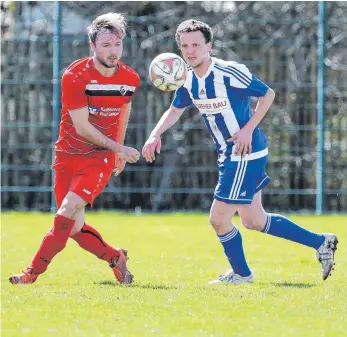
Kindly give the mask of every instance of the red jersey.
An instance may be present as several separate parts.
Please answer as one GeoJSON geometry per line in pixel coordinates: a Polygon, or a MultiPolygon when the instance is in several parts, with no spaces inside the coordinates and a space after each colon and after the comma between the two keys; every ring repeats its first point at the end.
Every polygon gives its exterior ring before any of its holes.
{"type": "Polygon", "coordinates": [[[96,128],[106,136],[116,141],[120,142],[120,118],[122,106],[130,102],[135,92],[139,86],[140,80],[139,76],[133,69],[121,62],[118,63],[119,68],[114,75],[110,77],[106,77],[102,75],[94,68],[93,59],[90,57],[74,61],[65,71],[62,78],[62,101],[61,120],[59,133],[59,137],[55,145],[55,151],[62,153],[74,155],[85,155],[93,152],[110,151],[93,144],[91,142],[77,134],[68,110],[72,110],[84,107],[88,107],[89,111],[89,122],[96,128]]]}

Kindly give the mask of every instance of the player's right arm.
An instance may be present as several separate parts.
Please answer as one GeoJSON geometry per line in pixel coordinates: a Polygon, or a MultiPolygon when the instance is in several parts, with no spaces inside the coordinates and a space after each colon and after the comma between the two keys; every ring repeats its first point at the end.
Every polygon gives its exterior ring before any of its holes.
{"type": "Polygon", "coordinates": [[[147,162],[153,162],[155,159],[155,152],[160,153],[161,145],[161,141],[160,136],[168,129],[175,124],[184,112],[185,108],[193,104],[193,102],[187,89],[183,86],[176,91],[174,99],[170,107],[163,115],[151,133],[142,150],[142,154],[147,162]]]}
{"type": "Polygon", "coordinates": [[[123,160],[130,163],[134,163],[138,161],[140,155],[137,150],[123,145],[114,141],[103,134],[89,122],[88,100],[85,91],[85,82],[79,75],[78,71],[75,71],[73,64],[63,74],[61,83],[62,89],[62,105],[68,110],[76,131],[79,135],[96,145],[116,153],[123,160]]]}
{"type": "Polygon", "coordinates": [[[127,162],[132,163],[137,162],[140,156],[139,152],[135,149],[130,147],[125,146],[109,138],[103,134],[97,129],[89,122],[89,115],[88,106],[72,110],[68,110],[76,131],[78,135],[86,139],[92,143],[103,148],[110,150],[118,155],[122,159],[127,162]]]}
{"type": "Polygon", "coordinates": [[[184,112],[185,108],[178,108],[172,105],[163,115],[151,133],[148,139],[144,145],[142,150],[142,154],[146,161],[152,163],[155,159],[155,152],[160,153],[161,145],[161,135],[168,129],[176,123],[184,112]]]}

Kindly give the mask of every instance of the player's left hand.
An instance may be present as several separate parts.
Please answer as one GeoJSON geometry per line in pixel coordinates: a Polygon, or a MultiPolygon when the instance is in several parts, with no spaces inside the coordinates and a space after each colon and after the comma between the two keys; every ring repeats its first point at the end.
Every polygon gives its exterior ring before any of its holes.
{"type": "Polygon", "coordinates": [[[115,162],[115,166],[113,170],[114,175],[117,176],[124,170],[126,163],[126,161],[122,159],[118,158],[116,158],[115,162]]]}
{"type": "Polygon", "coordinates": [[[162,145],[160,136],[151,134],[150,136],[144,145],[142,151],[142,155],[145,159],[147,162],[152,163],[155,159],[155,153],[160,154],[161,147],[162,145]]]}
{"type": "Polygon", "coordinates": [[[235,145],[235,149],[234,154],[239,155],[243,156],[247,154],[251,154],[252,150],[252,137],[253,131],[245,127],[233,134],[231,138],[226,141],[230,142],[234,141],[235,145]]]}

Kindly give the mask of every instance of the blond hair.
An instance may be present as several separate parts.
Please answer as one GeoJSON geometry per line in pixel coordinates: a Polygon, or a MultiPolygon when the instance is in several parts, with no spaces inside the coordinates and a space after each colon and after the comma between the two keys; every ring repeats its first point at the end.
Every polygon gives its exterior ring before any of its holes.
{"type": "Polygon", "coordinates": [[[98,34],[106,30],[110,30],[111,32],[116,33],[122,40],[126,34],[125,27],[126,29],[126,23],[125,18],[123,14],[110,12],[105,14],[98,16],[87,29],[89,40],[94,44],[95,44],[98,34]]]}

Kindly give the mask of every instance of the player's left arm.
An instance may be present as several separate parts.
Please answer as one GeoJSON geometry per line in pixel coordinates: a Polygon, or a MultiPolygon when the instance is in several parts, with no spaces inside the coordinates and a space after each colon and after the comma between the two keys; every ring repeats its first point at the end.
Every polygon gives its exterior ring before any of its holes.
{"type": "MultiPolygon", "coordinates": [[[[130,116],[131,110],[131,102],[127,103],[129,104],[124,104],[121,109],[119,120],[119,131],[116,138],[116,141],[121,144],[124,145],[124,141],[127,128],[130,116]]],[[[113,172],[114,172],[115,176],[117,176],[124,170],[126,163],[125,161],[121,159],[116,156],[115,165],[113,172]]]]}
{"type": "Polygon", "coordinates": [[[237,155],[241,154],[242,156],[248,154],[252,154],[252,137],[254,129],[258,126],[266,114],[273,102],[275,97],[275,92],[269,87],[265,95],[259,98],[256,107],[252,116],[245,126],[233,135],[228,141],[232,142],[233,140],[235,143],[235,154],[237,155]]]}
{"type": "Polygon", "coordinates": [[[233,74],[230,78],[230,82],[231,86],[241,89],[243,95],[250,97],[258,97],[259,99],[255,110],[252,116],[247,123],[242,129],[235,133],[228,141],[235,141],[235,154],[239,154],[244,155],[252,152],[252,138],[253,132],[265,115],[274,101],[275,95],[274,91],[250,72],[246,66],[242,64],[235,64],[231,66],[233,74]]]}
{"type": "Polygon", "coordinates": [[[261,97],[259,97],[256,107],[253,114],[251,118],[248,122],[244,127],[243,129],[245,129],[250,130],[253,134],[254,129],[258,126],[268,111],[272,104],[275,98],[275,92],[270,88],[269,87],[265,95],[261,97]]]}

